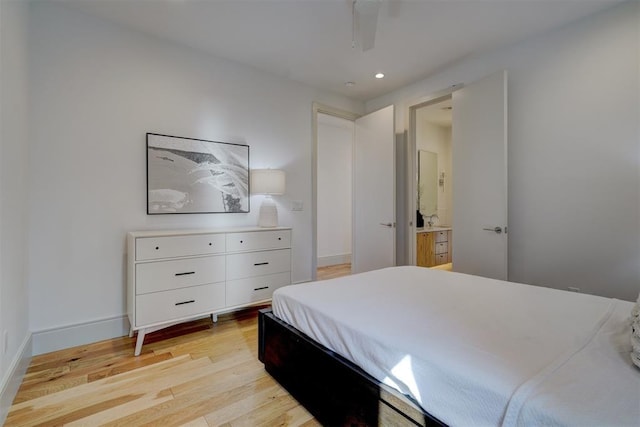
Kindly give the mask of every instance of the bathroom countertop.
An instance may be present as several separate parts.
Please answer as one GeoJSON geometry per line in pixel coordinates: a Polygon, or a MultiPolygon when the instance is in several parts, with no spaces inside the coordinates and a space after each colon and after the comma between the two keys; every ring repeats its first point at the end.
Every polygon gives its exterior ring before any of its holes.
{"type": "Polygon", "coordinates": [[[428,227],[416,228],[416,233],[428,232],[439,231],[447,231],[452,230],[452,227],[448,226],[431,226],[433,227],[428,227]]]}

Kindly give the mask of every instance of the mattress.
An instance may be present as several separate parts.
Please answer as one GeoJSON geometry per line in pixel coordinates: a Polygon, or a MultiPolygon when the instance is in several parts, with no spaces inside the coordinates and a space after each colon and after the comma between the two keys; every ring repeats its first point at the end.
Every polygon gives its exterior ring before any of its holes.
{"type": "Polygon", "coordinates": [[[341,278],[280,288],[274,293],[272,304],[274,314],[318,342],[353,362],[378,380],[412,397],[428,412],[445,423],[451,425],[640,425],[640,371],[630,362],[629,317],[633,304],[629,302],[418,267],[393,267],[341,278]]]}

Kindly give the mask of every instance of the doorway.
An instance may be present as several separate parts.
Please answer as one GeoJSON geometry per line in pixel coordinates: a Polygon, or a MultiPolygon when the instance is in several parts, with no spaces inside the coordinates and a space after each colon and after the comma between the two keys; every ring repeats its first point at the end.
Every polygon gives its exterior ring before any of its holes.
{"type": "Polygon", "coordinates": [[[412,182],[415,189],[411,194],[415,207],[413,220],[415,225],[411,240],[412,254],[412,264],[415,265],[451,271],[453,246],[452,235],[452,203],[453,189],[451,184],[452,168],[452,96],[448,94],[412,107],[411,115],[413,142],[413,157],[415,172],[412,182]]]}
{"type": "MultiPolygon", "coordinates": [[[[324,196],[319,188],[319,178],[325,168],[331,173],[335,172],[336,160],[329,157],[329,165],[319,164],[319,131],[322,119],[326,121],[337,118],[353,122],[351,185],[351,272],[356,273],[393,266],[395,262],[396,241],[395,194],[395,120],[394,107],[390,105],[379,110],[360,116],[314,103],[312,127],[313,135],[312,176],[312,276],[314,280],[318,277],[318,266],[335,256],[344,259],[345,253],[327,254],[323,260],[319,258],[318,245],[320,233],[319,221],[325,221],[319,217],[320,213],[328,210],[319,207],[320,197],[330,202],[329,210],[336,210],[333,202],[336,189],[341,183],[334,183],[334,187],[327,190],[330,197],[324,196]],[[333,117],[322,118],[323,114],[333,117]]],[[[340,240],[344,243],[344,235],[340,240]]]]}
{"type": "Polygon", "coordinates": [[[355,125],[352,120],[320,112],[317,116],[317,203],[316,207],[317,217],[317,278],[321,280],[343,276],[351,273],[352,242],[353,190],[353,156],[355,132],[355,125]]]}
{"type": "Polygon", "coordinates": [[[435,240],[424,239],[422,243],[429,250],[444,250],[449,246],[453,271],[504,280],[508,280],[507,197],[507,170],[508,114],[507,89],[508,71],[501,70],[468,84],[452,86],[448,91],[409,106],[409,125],[410,139],[408,180],[410,189],[408,203],[413,214],[407,229],[408,252],[412,254],[412,264],[416,264],[417,247],[416,234],[418,186],[417,145],[416,141],[418,109],[447,100],[451,99],[451,169],[448,180],[446,171],[439,170],[438,185],[443,181],[445,193],[448,181],[451,192],[451,212],[444,214],[445,221],[451,221],[449,225],[438,219],[438,225],[452,226],[446,235],[440,232],[435,240]]]}
{"type": "MultiPolygon", "coordinates": [[[[312,280],[332,278],[351,274],[351,252],[348,256],[348,262],[340,262],[347,257],[345,253],[341,253],[339,257],[324,251],[324,245],[329,244],[323,242],[323,259],[319,261],[319,236],[322,232],[319,227],[319,221],[325,222],[326,218],[319,219],[319,216],[326,210],[327,206],[319,207],[319,193],[327,194],[327,189],[319,189],[319,175],[324,175],[325,170],[330,169],[329,165],[325,165],[326,160],[320,165],[319,151],[324,149],[320,147],[319,134],[328,129],[321,130],[322,123],[331,122],[343,127],[342,131],[337,131],[343,140],[342,144],[351,144],[351,153],[353,153],[353,142],[355,137],[352,133],[350,142],[345,136],[345,128],[354,126],[358,114],[314,102],[312,106],[312,133],[313,141],[312,164],[312,258],[311,262],[312,270],[312,280]],[[337,267],[332,266],[331,262],[338,262],[337,267]]],[[[350,251],[353,244],[352,215],[349,215],[350,251]]],[[[349,182],[351,197],[349,201],[351,211],[353,207],[352,192],[352,171],[349,182]]],[[[330,247],[335,248],[338,244],[332,243],[330,247]]],[[[324,201],[326,196],[321,196],[324,201]]]]}

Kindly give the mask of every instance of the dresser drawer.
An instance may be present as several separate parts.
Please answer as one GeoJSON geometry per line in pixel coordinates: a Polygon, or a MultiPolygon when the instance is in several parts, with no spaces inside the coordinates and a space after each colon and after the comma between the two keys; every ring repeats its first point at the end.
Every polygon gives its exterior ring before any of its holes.
{"type": "Polygon", "coordinates": [[[253,250],[291,248],[291,230],[273,230],[271,231],[246,232],[242,233],[229,233],[226,237],[226,248],[228,252],[249,251],[253,250]]]}
{"type": "Polygon", "coordinates": [[[275,289],[290,284],[290,272],[287,272],[257,277],[235,280],[227,282],[226,291],[226,306],[233,306],[255,302],[270,299],[275,289]]]}
{"type": "Polygon", "coordinates": [[[439,265],[444,264],[448,262],[448,253],[444,253],[440,254],[436,254],[435,257],[435,265],[439,265]]]}
{"type": "Polygon", "coordinates": [[[231,280],[277,273],[291,271],[291,266],[290,249],[277,250],[243,253],[227,255],[226,260],[226,267],[227,280],[231,280]]]}
{"type": "Polygon", "coordinates": [[[187,256],[225,253],[225,234],[220,234],[203,234],[136,238],[136,260],[148,260],[187,256]]]}
{"type": "Polygon", "coordinates": [[[225,281],[225,255],[215,255],[206,257],[182,259],[142,263],[136,265],[136,294],[139,295],[148,293],[181,288],[197,285],[207,284],[225,281]]]}
{"type": "Polygon", "coordinates": [[[218,283],[174,290],[141,295],[136,298],[136,310],[135,321],[137,327],[179,319],[200,314],[204,314],[225,307],[225,283],[218,283]]]}
{"type": "Polygon", "coordinates": [[[448,242],[438,242],[440,243],[435,243],[435,253],[438,254],[446,254],[448,251],[448,242]]]}
{"type": "Polygon", "coordinates": [[[436,242],[447,242],[448,240],[448,232],[446,231],[436,231],[438,232],[434,232],[436,242]]]}

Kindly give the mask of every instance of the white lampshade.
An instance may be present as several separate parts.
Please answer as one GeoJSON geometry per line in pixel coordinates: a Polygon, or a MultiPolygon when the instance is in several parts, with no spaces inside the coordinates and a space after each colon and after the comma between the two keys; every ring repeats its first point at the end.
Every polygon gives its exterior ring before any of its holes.
{"type": "Polygon", "coordinates": [[[285,172],[281,170],[271,169],[251,169],[251,193],[255,194],[278,195],[284,194],[285,190],[285,172]]]}
{"type": "Polygon", "coordinates": [[[266,196],[261,205],[259,214],[258,225],[261,227],[276,227],[278,224],[278,219],[277,208],[274,202],[271,198],[272,195],[282,195],[285,191],[285,174],[283,170],[267,169],[251,169],[251,192],[254,194],[264,194],[266,196]]]}

